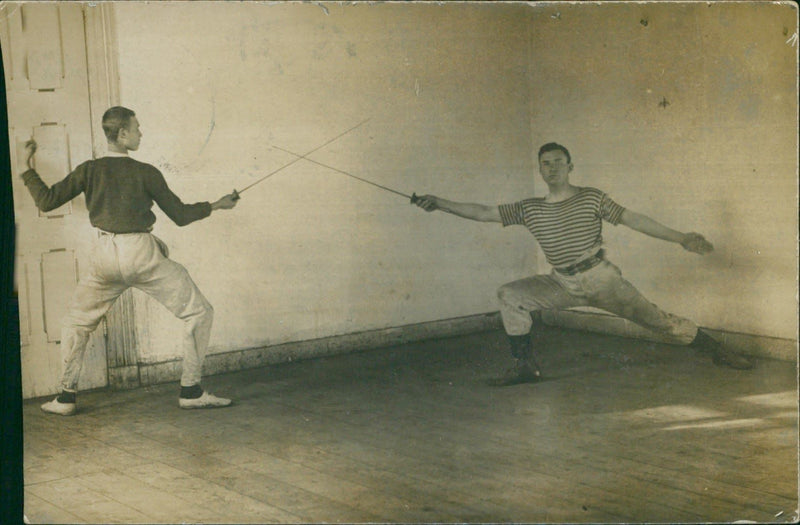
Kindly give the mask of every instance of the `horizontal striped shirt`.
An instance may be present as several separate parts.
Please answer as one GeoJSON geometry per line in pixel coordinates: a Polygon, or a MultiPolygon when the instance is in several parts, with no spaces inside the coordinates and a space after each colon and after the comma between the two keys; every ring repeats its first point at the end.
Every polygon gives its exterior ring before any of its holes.
{"type": "Polygon", "coordinates": [[[540,245],[549,264],[556,267],[565,267],[577,262],[602,245],[602,219],[614,225],[618,224],[625,209],[614,201],[603,192],[595,188],[585,187],[579,189],[578,193],[563,201],[551,203],[542,198],[531,198],[513,203],[500,205],[499,209],[503,226],[524,225],[533,234],[540,245]]]}

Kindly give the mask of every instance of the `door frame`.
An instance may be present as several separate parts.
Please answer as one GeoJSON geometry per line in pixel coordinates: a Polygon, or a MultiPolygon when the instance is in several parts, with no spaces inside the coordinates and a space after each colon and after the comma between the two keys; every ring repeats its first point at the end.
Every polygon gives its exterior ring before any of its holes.
{"type": "MultiPolygon", "coordinates": [[[[83,4],[86,51],[88,74],[90,118],[92,127],[92,147],[94,159],[103,156],[106,151],[106,139],[102,130],[102,115],[109,107],[120,105],[120,86],[118,68],[118,44],[114,11],[114,3],[83,4]]],[[[117,300],[103,320],[103,331],[105,337],[108,378],[108,386],[117,389],[136,388],[141,384],[140,380],[134,318],[134,312],[132,290],[127,290],[117,300]]]]}

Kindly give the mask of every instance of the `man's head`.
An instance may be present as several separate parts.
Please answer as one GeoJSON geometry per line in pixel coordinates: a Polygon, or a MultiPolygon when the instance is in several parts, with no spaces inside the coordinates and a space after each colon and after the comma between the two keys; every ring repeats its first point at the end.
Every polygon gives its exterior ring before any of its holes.
{"type": "Polygon", "coordinates": [[[553,151],[560,151],[564,153],[568,164],[572,163],[571,162],[571,156],[567,148],[555,142],[545,144],[540,147],[538,155],[539,160],[541,161],[542,155],[545,153],[553,151]]]}
{"type": "Polygon", "coordinates": [[[571,156],[568,150],[562,145],[555,143],[547,143],[540,148],[538,156],[540,172],[545,181],[550,185],[559,185],[568,183],[568,176],[572,169],[571,156]]]}
{"type": "Polygon", "coordinates": [[[127,150],[137,150],[139,146],[140,140],[142,135],[139,129],[139,124],[134,112],[126,107],[116,106],[107,110],[104,114],[102,120],[102,127],[109,143],[112,143],[127,150]]]}

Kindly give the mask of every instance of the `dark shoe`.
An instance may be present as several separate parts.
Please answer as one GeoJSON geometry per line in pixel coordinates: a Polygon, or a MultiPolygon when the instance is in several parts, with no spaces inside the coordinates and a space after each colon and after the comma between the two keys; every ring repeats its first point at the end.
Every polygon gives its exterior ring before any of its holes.
{"type": "Polygon", "coordinates": [[[541,380],[541,373],[536,365],[526,360],[517,360],[514,366],[506,371],[504,374],[499,377],[490,379],[487,383],[491,386],[508,386],[525,383],[532,383],[541,380]]]}
{"type": "Polygon", "coordinates": [[[719,366],[727,366],[735,369],[746,370],[753,369],[755,365],[753,361],[746,357],[729,351],[720,346],[713,351],[712,358],[713,363],[719,366]]]}
{"type": "Polygon", "coordinates": [[[741,355],[732,352],[726,349],[715,339],[708,334],[703,329],[699,329],[695,338],[689,346],[711,353],[713,363],[719,366],[727,366],[736,369],[747,370],[751,369],[755,366],[753,361],[741,355]]]}

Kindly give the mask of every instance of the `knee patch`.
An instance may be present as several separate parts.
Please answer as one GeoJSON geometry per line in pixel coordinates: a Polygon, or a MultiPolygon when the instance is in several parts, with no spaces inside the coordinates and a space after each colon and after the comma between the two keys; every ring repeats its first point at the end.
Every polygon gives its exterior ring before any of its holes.
{"type": "Polygon", "coordinates": [[[505,303],[509,302],[510,296],[513,295],[513,291],[509,286],[504,285],[497,289],[497,296],[500,301],[505,303]]]}

